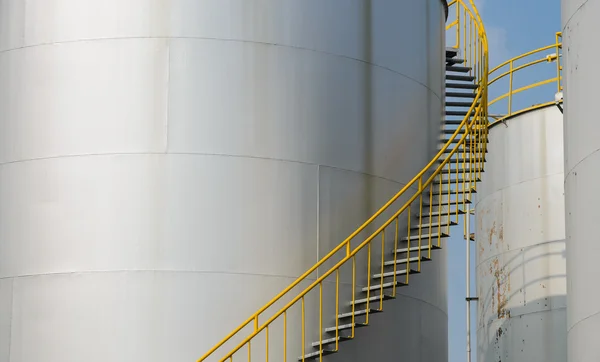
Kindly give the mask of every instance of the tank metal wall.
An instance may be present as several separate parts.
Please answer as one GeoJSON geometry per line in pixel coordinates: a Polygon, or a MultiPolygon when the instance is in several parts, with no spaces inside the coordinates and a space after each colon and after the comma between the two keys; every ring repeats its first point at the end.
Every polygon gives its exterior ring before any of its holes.
{"type": "MultiPolygon", "coordinates": [[[[436,148],[443,105],[444,8],[440,0],[381,1],[347,0],[204,0],[0,0],[0,361],[94,362],[99,361],[190,361],[198,357],[334,247],[425,164],[436,148]]],[[[412,285],[367,332],[374,342],[350,348],[345,360],[397,356],[399,347],[414,361],[447,360],[445,259],[437,258],[412,285]]],[[[288,331],[290,359],[299,355],[300,330],[288,331]]]]}
{"type": "Polygon", "coordinates": [[[563,362],[567,359],[566,340],[566,273],[563,168],[563,124],[562,115],[555,105],[519,115],[490,128],[489,141],[489,152],[476,206],[477,265],[476,269],[478,305],[477,360],[481,362],[563,362]]]}
{"type": "Polygon", "coordinates": [[[598,99],[597,92],[600,76],[598,65],[600,50],[597,39],[600,28],[597,17],[600,13],[600,0],[562,0],[562,27],[563,35],[565,124],[565,183],[566,217],[568,281],[568,345],[570,362],[600,360],[600,343],[598,343],[597,332],[600,328],[600,292],[595,287],[600,279],[600,244],[598,240],[598,220],[600,220],[600,192],[598,186],[600,182],[600,126],[596,120],[598,99]]]}

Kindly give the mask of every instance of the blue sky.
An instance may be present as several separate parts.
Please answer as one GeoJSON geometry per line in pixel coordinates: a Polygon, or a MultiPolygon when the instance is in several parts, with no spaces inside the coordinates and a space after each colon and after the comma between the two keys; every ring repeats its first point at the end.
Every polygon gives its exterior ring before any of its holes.
{"type": "MultiPolygon", "coordinates": [[[[560,0],[476,0],[487,31],[490,48],[491,67],[513,57],[534,49],[553,43],[555,38],[555,33],[560,30],[560,0]]],[[[462,238],[462,227],[456,227],[452,238],[448,239],[449,261],[448,276],[449,298],[449,362],[466,362],[466,351],[465,260],[466,249],[465,242],[462,238]]],[[[535,103],[553,101],[556,90],[555,85],[521,93],[520,98],[514,100],[515,110],[535,103]]],[[[515,75],[516,86],[522,86],[535,80],[547,79],[555,70],[550,63],[533,68],[519,78],[515,75]]],[[[476,316],[477,304],[472,304],[472,361],[477,361],[476,316]]],[[[472,242],[472,291],[475,292],[475,249],[472,242]]],[[[498,88],[490,90],[490,97],[507,92],[509,86],[499,83],[497,87],[507,87],[501,92],[498,88]]],[[[474,224],[471,231],[475,230],[474,224]]]]}

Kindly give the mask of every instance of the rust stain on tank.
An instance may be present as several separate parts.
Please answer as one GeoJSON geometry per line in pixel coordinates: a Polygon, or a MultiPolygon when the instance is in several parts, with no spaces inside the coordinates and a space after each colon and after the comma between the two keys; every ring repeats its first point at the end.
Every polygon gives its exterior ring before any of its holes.
{"type": "Polygon", "coordinates": [[[502,243],[504,241],[503,226],[502,224],[499,231],[499,239],[502,243]]]}
{"type": "Polygon", "coordinates": [[[494,258],[491,264],[492,276],[493,274],[496,280],[494,294],[495,298],[492,298],[492,308],[497,310],[497,318],[499,319],[510,318],[510,311],[507,307],[508,303],[508,297],[510,293],[510,275],[506,273],[505,267],[500,267],[500,264],[497,258],[494,258]]]}
{"type": "Polygon", "coordinates": [[[496,233],[496,224],[495,220],[492,226],[492,227],[489,232],[489,237],[488,242],[489,240],[489,245],[492,245],[493,237],[496,233]]]}

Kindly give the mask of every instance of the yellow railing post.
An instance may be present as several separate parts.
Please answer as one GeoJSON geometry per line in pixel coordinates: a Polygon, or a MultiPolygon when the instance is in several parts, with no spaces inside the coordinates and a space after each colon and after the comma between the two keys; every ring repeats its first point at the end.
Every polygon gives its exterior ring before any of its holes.
{"type": "Polygon", "coordinates": [[[513,66],[514,62],[511,59],[509,67],[510,67],[509,73],[510,71],[509,80],[509,88],[508,111],[508,115],[509,117],[512,113],[512,107],[513,87],[513,74],[514,74],[513,70],[513,66]]]}
{"type": "Polygon", "coordinates": [[[556,35],[556,53],[557,59],[556,57],[557,69],[557,92],[561,92],[562,91],[562,87],[561,76],[562,72],[561,59],[560,52],[562,45],[560,41],[562,34],[561,32],[557,32],[556,35]]]}

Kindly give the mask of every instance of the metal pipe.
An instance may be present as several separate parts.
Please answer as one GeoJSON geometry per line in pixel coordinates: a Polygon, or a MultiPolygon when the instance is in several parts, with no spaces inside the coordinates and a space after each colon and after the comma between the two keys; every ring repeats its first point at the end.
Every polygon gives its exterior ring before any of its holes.
{"type": "Polygon", "coordinates": [[[470,290],[471,292],[470,283],[470,271],[471,267],[470,256],[470,207],[468,203],[466,206],[465,224],[466,226],[466,233],[465,237],[466,243],[466,332],[467,334],[466,339],[467,345],[466,349],[467,353],[467,362],[471,362],[471,305],[470,290]]]}

